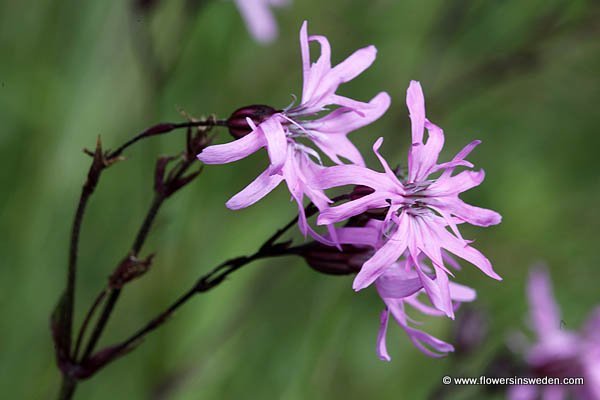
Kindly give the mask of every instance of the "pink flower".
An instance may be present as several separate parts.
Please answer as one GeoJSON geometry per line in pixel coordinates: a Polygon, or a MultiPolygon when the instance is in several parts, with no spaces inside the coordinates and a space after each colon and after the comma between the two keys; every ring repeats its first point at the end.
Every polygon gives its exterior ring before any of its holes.
{"type": "Polygon", "coordinates": [[[316,175],[322,167],[320,154],[313,148],[299,142],[298,139],[307,139],[336,163],[342,163],[341,157],[360,165],[364,164],[360,153],[347,137],[348,133],[377,120],[389,107],[390,99],[386,92],[379,93],[367,104],[335,94],[340,85],[353,79],[369,67],[375,58],[376,51],[373,45],[359,50],[332,69],[330,61],[330,45],[324,36],[307,36],[307,22],[303,23],[300,33],[304,82],[301,104],[260,118],[257,126],[251,119],[247,118],[250,132],[239,139],[229,143],[207,147],[198,157],[205,164],[222,164],[239,160],[263,148],[267,149],[271,164],[259,177],[225,204],[231,209],[240,209],[251,205],[266,195],[285,180],[292,197],[297,201],[300,214],[300,226],[303,233],[312,232],[303,213],[303,199],[305,195],[320,209],[326,208],[329,200],[322,189],[317,189],[315,183],[316,175]],[[310,64],[309,41],[319,42],[321,49],[321,56],[314,64],[310,64]],[[332,112],[328,109],[332,106],[337,107],[332,112]]]}
{"type": "Polygon", "coordinates": [[[373,148],[385,171],[381,173],[356,165],[342,165],[324,169],[319,173],[318,186],[323,189],[347,185],[363,185],[372,188],[373,192],[355,200],[322,211],[318,219],[318,224],[332,224],[362,213],[370,209],[388,207],[385,223],[380,231],[381,242],[375,255],[363,265],[353,284],[354,290],[361,290],[374,282],[403,255],[413,264],[426,292],[434,306],[450,317],[454,316],[448,275],[454,275],[446,268],[442,254],[444,250],[470,262],[494,279],[501,279],[493,270],[490,262],[482,253],[470,246],[471,242],[463,239],[456,224],[467,223],[479,226],[488,226],[500,223],[501,216],[493,211],[468,205],[458,198],[459,194],[480,184],[485,176],[483,170],[473,171],[469,169],[453,175],[456,166],[473,167],[465,158],[480,141],[475,141],[469,144],[449,162],[438,164],[438,156],[443,146],[444,138],[443,131],[426,118],[423,92],[419,83],[412,80],[407,92],[407,102],[412,123],[412,145],[408,153],[408,175],[400,180],[378,151],[384,139],[378,139],[373,148]],[[433,269],[432,273],[425,271],[420,261],[422,254],[432,261],[433,269]],[[424,129],[428,130],[428,140],[424,141],[424,129]]]}
{"type": "Polygon", "coordinates": [[[546,270],[542,268],[537,268],[531,271],[527,290],[530,306],[530,321],[538,340],[526,350],[526,362],[535,374],[539,376],[563,377],[584,377],[584,386],[569,386],[555,385],[538,387],[530,386],[514,386],[509,392],[509,398],[513,400],[521,399],[525,400],[541,398],[546,399],[563,399],[568,397],[569,390],[572,390],[576,398],[595,400],[600,399],[600,335],[600,307],[595,309],[582,332],[569,331],[561,327],[560,311],[554,300],[550,279],[546,270]]]}
{"type": "MultiPolygon", "coordinates": [[[[378,293],[385,305],[380,318],[380,327],[377,342],[377,352],[380,359],[387,361],[391,360],[387,350],[386,340],[388,320],[391,315],[399,326],[405,331],[415,346],[425,354],[431,357],[441,357],[455,350],[452,345],[411,326],[410,322],[420,324],[407,316],[406,307],[409,306],[422,313],[434,316],[442,316],[444,313],[428,304],[422,298],[426,293],[421,278],[417,270],[420,268],[429,273],[431,268],[423,263],[423,257],[419,256],[419,268],[411,258],[405,258],[393,263],[376,279],[375,283],[378,293]]],[[[365,227],[344,227],[335,229],[338,243],[377,248],[381,239],[380,234],[383,222],[375,220],[370,220],[365,227]]],[[[476,292],[471,288],[449,281],[449,293],[455,310],[463,302],[473,301],[476,297],[476,292]]]]}
{"type": "Polygon", "coordinates": [[[277,24],[271,11],[270,7],[281,7],[289,4],[289,0],[235,0],[237,6],[250,32],[254,39],[261,43],[270,43],[277,37],[278,33],[277,24]]]}
{"type": "MultiPolygon", "coordinates": [[[[425,314],[435,316],[443,316],[442,312],[422,301],[419,296],[425,295],[425,289],[415,267],[409,258],[393,264],[375,282],[379,294],[386,306],[381,315],[381,321],[377,349],[380,359],[387,361],[392,360],[387,352],[386,339],[387,324],[390,314],[398,324],[408,335],[410,339],[417,348],[430,357],[441,357],[454,350],[453,346],[409,325],[410,319],[407,315],[405,309],[407,305],[425,314]]],[[[455,309],[460,303],[473,301],[476,297],[475,291],[471,288],[449,281],[449,293],[455,309]]]]}

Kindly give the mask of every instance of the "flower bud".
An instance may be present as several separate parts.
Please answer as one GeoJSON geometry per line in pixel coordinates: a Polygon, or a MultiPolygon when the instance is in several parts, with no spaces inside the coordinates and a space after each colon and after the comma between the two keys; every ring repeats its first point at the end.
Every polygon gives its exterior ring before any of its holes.
{"type": "Polygon", "coordinates": [[[264,121],[269,117],[278,111],[268,105],[251,105],[249,106],[243,107],[233,112],[227,121],[227,125],[230,133],[234,138],[238,139],[248,134],[252,130],[247,121],[248,117],[257,125],[264,121]]]}
{"type": "Polygon", "coordinates": [[[343,275],[357,273],[365,262],[372,256],[372,249],[361,248],[350,245],[342,245],[342,252],[337,248],[332,246],[328,246],[318,242],[312,242],[302,247],[297,253],[303,257],[311,268],[319,272],[332,275],[343,275]]]}

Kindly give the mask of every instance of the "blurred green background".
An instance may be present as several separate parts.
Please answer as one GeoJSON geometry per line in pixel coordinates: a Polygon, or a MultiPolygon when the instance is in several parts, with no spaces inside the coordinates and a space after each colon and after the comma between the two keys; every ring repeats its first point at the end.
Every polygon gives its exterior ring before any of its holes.
{"type": "MultiPolygon", "coordinates": [[[[286,106],[292,93],[301,94],[301,72],[298,33],[302,20],[309,19],[309,32],[328,36],[336,63],[356,49],[372,43],[379,49],[377,61],[366,73],[341,89],[343,94],[367,100],[382,89],[390,92],[394,103],[381,121],[351,135],[376,169],[369,148],[377,136],[386,136],[383,152],[393,163],[404,162],[410,134],[404,96],[410,79],[422,81],[430,119],[444,128],[446,135],[445,160],[476,137],[484,141],[469,159],[487,171],[486,182],[463,197],[472,203],[502,212],[502,225],[483,230],[465,226],[463,231],[491,260],[505,281],[495,283],[467,264],[457,279],[475,287],[480,295],[475,306],[489,314],[489,329],[484,347],[466,361],[452,356],[442,360],[429,359],[413,347],[402,330],[392,326],[387,339],[393,362],[379,362],[374,350],[381,306],[375,291],[352,292],[351,277],[330,277],[315,273],[294,258],[259,262],[240,271],[219,288],[195,299],[130,355],[118,361],[78,388],[77,399],[364,399],[424,398],[436,390],[447,371],[478,377],[511,333],[524,329],[527,307],[524,292],[529,265],[541,259],[548,262],[567,329],[577,329],[598,302],[600,202],[598,155],[600,112],[600,3],[593,1],[343,1],[295,0],[290,7],[275,11],[281,34],[273,45],[259,46],[249,36],[232,1],[161,1],[149,12],[123,1],[95,2],[34,0],[0,1],[0,225],[0,386],[3,399],[54,398],[59,382],[49,331],[49,315],[64,286],[69,228],[90,159],[80,149],[93,146],[99,134],[108,148],[116,146],[137,132],[160,121],[181,121],[180,108],[197,117],[214,113],[223,118],[240,106],[257,103],[286,106]]],[[[263,153],[234,164],[208,167],[196,182],[167,202],[142,253],[158,252],[152,271],[126,288],[101,344],[124,338],[175,298],[198,276],[226,258],[251,253],[272,232],[293,216],[295,208],[282,187],[253,207],[233,213],[223,203],[258,174],[267,163],[263,153]]],[[[83,225],[77,293],[77,323],[114,266],[127,251],[152,197],[152,168],[157,155],[179,152],[184,132],[149,140],[127,152],[128,160],[105,172],[83,225]]],[[[425,319],[425,330],[452,341],[452,321],[425,319]]]]}

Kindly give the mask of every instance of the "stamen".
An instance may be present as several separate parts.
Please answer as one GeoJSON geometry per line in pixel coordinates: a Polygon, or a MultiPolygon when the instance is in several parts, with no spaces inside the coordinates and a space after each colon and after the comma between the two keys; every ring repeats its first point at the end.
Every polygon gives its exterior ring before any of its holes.
{"type": "Polygon", "coordinates": [[[319,165],[323,166],[323,163],[318,152],[311,148],[302,144],[296,142],[292,142],[294,146],[295,149],[310,157],[312,156],[319,164],[319,165]]]}
{"type": "MultiPolygon", "coordinates": [[[[289,117],[283,113],[281,113],[277,115],[279,115],[296,127],[308,137],[311,138],[312,136],[309,131],[308,131],[301,125],[293,119],[289,117]]],[[[290,129],[290,133],[292,133],[291,131],[290,129]]]]}
{"type": "Polygon", "coordinates": [[[285,113],[291,109],[297,101],[297,96],[295,94],[291,94],[292,100],[292,101],[288,106],[283,109],[284,114],[285,113]]]}

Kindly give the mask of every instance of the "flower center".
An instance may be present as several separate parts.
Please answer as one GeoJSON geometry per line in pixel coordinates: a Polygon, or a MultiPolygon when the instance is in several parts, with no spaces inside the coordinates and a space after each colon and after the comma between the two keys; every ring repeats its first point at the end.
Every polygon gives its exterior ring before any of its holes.
{"type": "Polygon", "coordinates": [[[405,193],[397,199],[391,204],[399,206],[398,213],[405,211],[413,215],[422,215],[431,211],[427,204],[427,200],[428,196],[426,190],[433,181],[422,181],[424,182],[403,183],[405,193]]]}
{"type": "Polygon", "coordinates": [[[295,116],[288,115],[284,110],[277,115],[281,117],[280,123],[286,128],[286,136],[291,139],[298,138],[307,138],[311,139],[312,137],[311,133],[304,126],[305,122],[295,116]]]}

